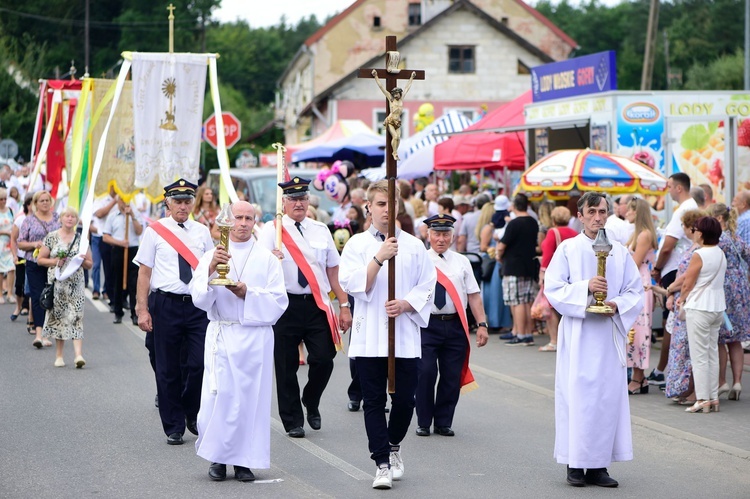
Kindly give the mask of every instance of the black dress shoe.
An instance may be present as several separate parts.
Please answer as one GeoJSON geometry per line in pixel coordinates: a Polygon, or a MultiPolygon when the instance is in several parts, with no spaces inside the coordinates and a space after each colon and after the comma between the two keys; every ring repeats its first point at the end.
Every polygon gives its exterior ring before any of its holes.
{"type": "Polygon", "coordinates": [[[131,319],[133,325],[138,326],[138,318],[134,316],[132,316],[131,319]]]}
{"type": "Polygon", "coordinates": [[[159,406],[159,398],[157,393],[154,400],[154,404],[157,409],[159,406]]]}
{"type": "Polygon", "coordinates": [[[606,468],[602,468],[598,469],[587,469],[585,477],[585,482],[588,484],[611,488],[618,487],[619,483],[614,479],[610,477],[608,473],[606,468]]]}
{"type": "Polygon", "coordinates": [[[197,421],[195,418],[192,418],[186,417],[186,428],[193,434],[198,436],[197,421]]]}
{"type": "Polygon", "coordinates": [[[115,319],[113,321],[114,324],[121,324],[122,322],[122,316],[115,316],[115,319]]]}
{"type": "Polygon", "coordinates": [[[244,482],[251,482],[255,480],[255,476],[250,469],[245,467],[234,465],[235,474],[235,478],[239,481],[244,482]]]}
{"type": "Polygon", "coordinates": [[[454,436],[455,434],[453,430],[449,427],[435,427],[434,432],[437,434],[444,436],[454,436]]]}
{"type": "Polygon", "coordinates": [[[303,405],[307,408],[307,420],[310,426],[314,430],[321,430],[321,417],[318,409],[316,407],[315,409],[307,407],[304,401],[302,401],[303,405]]]}
{"type": "Polygon", "coordinates": [[[572,486],[577,487],[581,487],[585,486],[584,472],[583,469],[571,468],[568,465],[567,470],[567,482],[572,486]]]}
{"type": "Polygon", "coordinates": [[[360,403],[361,402],[357,401],[350,400],[347,405],[348,411],[353,412],[357,412],[360,408],[360,403]]]}
{"type": "Polygon", "coordinates": [[[429,436],[431,432],[429,427],[426,427],[418,426],[416,430],[416,434],[419,436],[429,436]]]}
{"type": "Polygon", "coordinates": [[[208,474],[211,479],[215,481],[222,481],[226,479],[226,465],[219,463],[211,463],[210,465],[208,474]]]}
{"type": "Polygon", "coordinates": [[[305,432],[303,428],[301,427],[295,427],[288,431],[287,434],[289,437],[296,438],[304,438],[305,436],[305,432]]]}
{"type": "Polygon", "coordinates": [[[182,445],[184,442],[182,437],[182,433],[177,432],[170,434],[168,437],[167,443],[170,445],[182,445]]]}

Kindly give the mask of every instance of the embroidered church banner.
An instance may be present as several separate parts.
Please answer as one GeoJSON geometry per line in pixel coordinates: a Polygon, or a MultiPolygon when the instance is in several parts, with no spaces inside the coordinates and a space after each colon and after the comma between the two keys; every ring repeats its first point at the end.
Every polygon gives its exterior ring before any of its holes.
{"type": "Polygon", "coordinates": [[[202,118],[207,66],[207,55],[190,54],[143,53],[134,52],[132,67],[133,90],[132,94],[135,131],[135,186],[148,187],[157,178],[160,185],[166,185],[181,177],[197,184],[199,173],[202,118]]]}

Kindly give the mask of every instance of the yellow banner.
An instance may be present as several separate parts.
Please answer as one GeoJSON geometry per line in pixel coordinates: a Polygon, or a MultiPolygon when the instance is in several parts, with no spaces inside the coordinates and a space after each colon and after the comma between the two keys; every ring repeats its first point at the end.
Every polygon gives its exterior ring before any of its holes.
{"type": "MultiPolygon", "coordinates": [[[[132,91],[132,81],[125,81],[122,94],[109,130],[100,172],[97,178],[94,192],[97,197],[105,195],[113,185],[116,192],[128,202],[141,190],[134,185],[135,175],[134,123],[133,116],[132,91]]],[[[101,115],[107,116],[110,112],[113,93],[109,90],[114,88],[115,80],[94,79],[93,102],[97,108],[92,122],[90,151],[97,151],[100,139],[106,125],[106,120],[96,119],[101,115]]],[[[146,196],[153,202],[159,202],[163,197],[163,186],[159,185],[158,176],[154,182],[145,189],[146,196]]]]}

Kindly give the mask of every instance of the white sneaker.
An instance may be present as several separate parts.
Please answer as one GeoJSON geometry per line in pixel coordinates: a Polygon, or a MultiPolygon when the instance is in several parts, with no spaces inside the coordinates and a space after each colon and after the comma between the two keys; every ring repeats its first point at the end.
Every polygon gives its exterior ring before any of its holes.
{"type": "Polygon", "coordinates": [[[389,456],[390,466],[392,474],[393,480],[399,480],[403,477],[404,473],[404,464],[401,456],[400,451],[391,451],[389,456]]]}
{"type": "Polygon", "coordinates": [[[392,474],[391,469],[384,465],[378,468],[373,483],[372,487],[375,489],[392,489],[392,474]]]}

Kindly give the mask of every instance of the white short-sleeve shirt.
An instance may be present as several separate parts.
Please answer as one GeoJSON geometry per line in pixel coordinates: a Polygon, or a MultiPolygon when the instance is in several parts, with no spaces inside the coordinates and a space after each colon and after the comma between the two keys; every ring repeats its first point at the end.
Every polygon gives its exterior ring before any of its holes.
{"type": "MultiPolygon", "coordinates": [[[[334,244],[329,228],[323,223],[307,218],[301,221],[301,233],[315,254],[317,261],[325,273],[326,268],[337,267],[340,262],[340,255],[334,244]]],[[[312,294],[309,285],[303,288],[298,282],[299,269],[285,246],[282,243],[282,252],[285,256],[281,261],[287,292],[291,294],[312,294]]],[[[266,223],[262,229],[258,238],[259,244],[269,250],[275,249],[276,239],[276,229],[274,223],[266,223]]],[[[282,222],[287,231],[297,230],[292,219],[284,215],[282,222]]],[[[326,274],[326,282],[320,285],[327,285],[328,289],[323,289],[324,292],[330,291],[330,283],[328,283],[326,274]]]]}
{"type": "MultiPolygon", "coordinates": [[[[179,294],[190,294],[188,285],[182,282],[179,277],[179,260],[177,251],[152,228],[148,227],[144,230],[139,249],[133,260],[139,265],[143,265],[152,268],[150,287],[152,291],[159,289],[163,291],[179,294]]],[[[209,230],[202,224],[189,219],[184,223],[185,229],[178,226],[176,221],[172,217],[159,220],[163,225],[177,235],[199,260],[206,251],[213,249],[213,243],[209,230]]]]}

